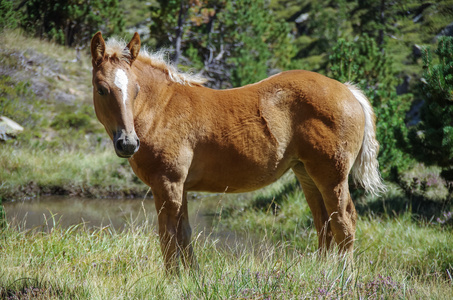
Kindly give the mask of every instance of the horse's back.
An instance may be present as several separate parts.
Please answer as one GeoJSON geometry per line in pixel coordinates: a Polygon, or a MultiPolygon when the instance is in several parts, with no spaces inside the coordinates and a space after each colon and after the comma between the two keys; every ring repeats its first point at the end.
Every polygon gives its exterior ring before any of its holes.
{"type": "Polygon", "coordinates": [[[206,126],[194,152],[194,158],[188,178],[187,185],[193,190],[199,189],[216,191],[223,186],[229,186],[230,191],[239,191],[252,190],[268,184],[276,180],[287,170],[300,162],[316,161],[328,159],[338,156],[339,149],[351,157],[357,155],[363,135],[363,113],[358,102],[345,85],[316,73],[305,71],[288,71],[273,76],[258,83],[235,89],[223,91],[212,91],[212,106],[206,105],[206,109],[211,109],[199,114],[206,116],[215,116],[205,122],[206,126]]]}

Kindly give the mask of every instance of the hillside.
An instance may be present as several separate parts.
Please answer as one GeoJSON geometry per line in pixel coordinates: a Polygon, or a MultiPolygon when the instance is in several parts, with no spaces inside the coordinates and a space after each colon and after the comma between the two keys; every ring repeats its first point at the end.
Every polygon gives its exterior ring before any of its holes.
{"type": "Polygon", "coordinates": [[[42,194],[64,194],[93,196],[98,197],[142,194],[147,190],[132,173],[126,161],[117,158],[101,124],[96,119],[92,105],[91,86],[91,63],[85,49],[78,52],[68,48],[38,39],[26,37],[18,31],[5,31],[0,36],[0,115],[6,116],[22,125],[26,129],[15,138],[0,143],[0,180],[1,184],[0,197],[5,200],[36,196],[42,194]]]}

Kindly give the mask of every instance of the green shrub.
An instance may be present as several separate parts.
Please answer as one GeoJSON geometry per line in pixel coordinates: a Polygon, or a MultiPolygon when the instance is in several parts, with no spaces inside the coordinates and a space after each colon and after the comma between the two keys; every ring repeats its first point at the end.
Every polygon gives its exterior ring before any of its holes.
{"type": "Polygon", "coordinates": [[[91,122],[91,117],[83,112],[61,112],[56,116],[51,124],[51,126],[58,130],[67,128],[71,127],[77,129],[89,129],[91,122]]]}
{"type": "Polygon", "coordinates": [[[13,5],[13,1],[9,0],[0,0],[0,33],[4,28],[13,29],[17,28],[20,19],[20,15],[14,10],[13,5]]]}
{"type": "Polygon", "coordinates": [[[291,42],[289,25],[275,16],[270,8],[268,1],[253,1],[249,0],[237,1],[176,1],[158,0],[151,8],[151,37],[157,47],[167,47],[171,45],[174,50],[173,60],[178,64],[182,59],[183,55],[191,60],[190,66],[200,68],[211,79],[209,83],[218,88],[237,86],[253,83],[266,78],[271,70],[289,68],[296,49],[291,42]]]}

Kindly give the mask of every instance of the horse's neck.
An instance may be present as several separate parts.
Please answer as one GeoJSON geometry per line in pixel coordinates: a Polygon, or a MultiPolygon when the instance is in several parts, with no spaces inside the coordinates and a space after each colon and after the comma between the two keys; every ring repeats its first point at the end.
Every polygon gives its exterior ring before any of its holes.
{"type": "Polygon", "coordinates": [[[154,69],[154,68],[137,60],[137,64],[133,70],[136,76],[140,89],[139,95],[136,100],[134,107],[136,113],[140,113],[141,111],[154,110],[159,110],[159,107],[166,106],[171,94],[171,85],[169,80],[166,75],[162,71],[154,69]]]}
{"type": "Polygon", "coordinates": [[[171,81],[164,72],[153,68],[140,62],[134,71],[140,88],[139,93],[134,103],[134,121],[136,125],[137,134],[144,134],[162,125],[162,118],[170,119],[178,117],[181,113],[188,112],[188,108],[187,104],[190,97],[189,92],[190,87],[171,81]]]}

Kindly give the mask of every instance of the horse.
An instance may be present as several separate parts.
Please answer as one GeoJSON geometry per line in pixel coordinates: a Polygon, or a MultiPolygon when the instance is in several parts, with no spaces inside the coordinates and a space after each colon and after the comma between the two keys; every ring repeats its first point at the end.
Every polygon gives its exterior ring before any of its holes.
{"type": "Polygon", "coordinates": [[[350,195],[348,180],[349,174],[370,193],[378,194],[386,189],[378,169],[377,157],[379,148],[375,133],[375,117],[371,105],[361,90],[349,83],[344,84],[314,72],[299,70],[285,71],[256,83],[237,88],[218,90],[205,87],[203,78],[179,71],[164,59],[164,55],[142,49],[139,35],[135,33],[129,43],[111,39],[105,42],[100,31],[91,39],[93,99],[96,116],[112,140],[117,155],[128,160],[134,172],[152,191],[158,216],[158,233],[166,270],[179,272],[179,259],[186,268],[199,268],[191,243],[191,229],[188,216],[187,192],[194,191],[238,193],[256,190],[274,182],[291,168],[299,181],[313,216],[320,252],[327,252],[334,241],[342,254],[352,257],[355,235],[357,214],[350,195]]]}

